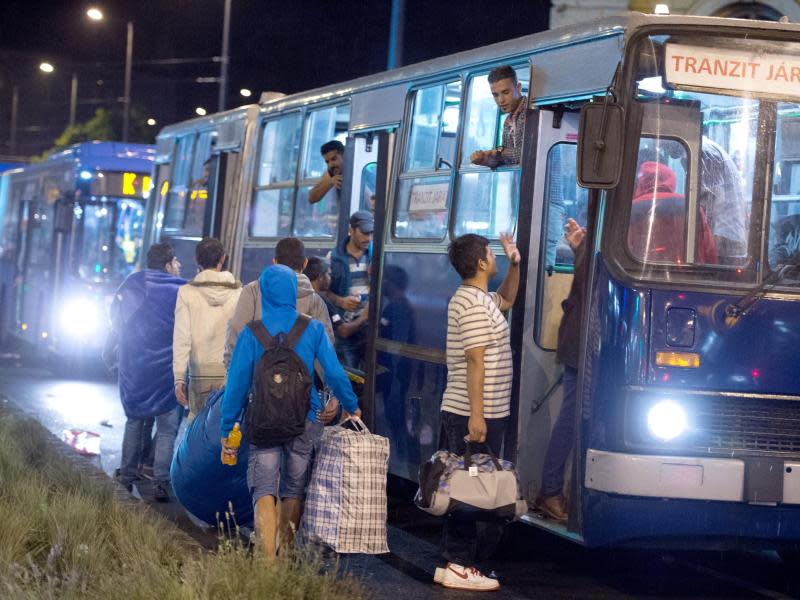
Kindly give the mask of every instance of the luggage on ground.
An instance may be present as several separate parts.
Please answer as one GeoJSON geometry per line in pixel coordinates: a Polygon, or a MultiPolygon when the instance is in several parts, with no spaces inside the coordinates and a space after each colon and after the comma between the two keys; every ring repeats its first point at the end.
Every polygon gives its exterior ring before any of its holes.
{"type": "Polygon", "coordinates": [[[326,427],[320,450],[315,459],[300,530],[301,539],[326,545],[340,553],[355,553],[378,554],[388,552],[387,535],[387,505],[386,486],[389,452],[389,439],[369,432],[360,419],[352,419],[357,431],[340,426],[326,427]]]}
{"type": "Polygon", "coordinates": [[[189,425],[173,459],[170,472],[172,487],[178,500],[186,510],[199,519],[212,525],[219,523],[227,525],[225,513],[233,509],[235,521],[239,526],[253,527],[253,511],[251,495],[247,483],[248,449],[246,428],[243,432],[243,439],[238,455],[238,463],[233,466],[222,465],[221,457],[220,411],[225,388],[210,394],[203,408],[189,425]]]}
{"type": "Polygon", "coordinates": [[[414,500],[419,508],[433,515],[440,516],[462,510],[477,510],[485,512],[487,516],[511,519],[521,516],[527,512],[527,505],[522,496],[516,470],[511,462],[495,458],[486,444],[468,443],[464,457],[444,450],[437,451],[419,470],[419,489],[414,500]],[[483,449],[485,453],[472,453],[471,446],[483,449]]]}

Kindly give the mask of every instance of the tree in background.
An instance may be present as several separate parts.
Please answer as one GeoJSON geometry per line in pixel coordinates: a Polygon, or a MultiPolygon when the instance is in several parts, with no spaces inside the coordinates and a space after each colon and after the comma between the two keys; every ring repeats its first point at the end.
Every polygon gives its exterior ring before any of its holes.
{"type": "MultiPolygon", "coordinates": [[[[44,160],[51,154],[78,143],[90,141],[119,141],[122,136],[122,111],[98,108],[93,117],[86,121],[67,126],[65,130],[55,139],[53,146],[42,154],[33,158],[34,162],[44,160]]],[[[154,136],[156,132],[153,127],[147,125],[142,110],[135,106],[131,110],[129,142],[154,144],[154,136]]]]}

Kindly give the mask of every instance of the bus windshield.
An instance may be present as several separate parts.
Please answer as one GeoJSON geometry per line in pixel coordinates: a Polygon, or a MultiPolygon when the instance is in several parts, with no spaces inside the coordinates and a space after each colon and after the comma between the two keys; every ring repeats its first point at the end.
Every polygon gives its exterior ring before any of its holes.
{"type": "Polygon", "coordinates": [[[800,44],[706,37],[701,39],[662,35],[644,38],[632,54],[637,57],[632,84],[633,113],[641,117],[636,156],[621,185],[625,217],[620,260],[633,275],[648,278],[756,284],[764,274],[764,262],[769,269],[800,257],[800,55],[800,44]]]}

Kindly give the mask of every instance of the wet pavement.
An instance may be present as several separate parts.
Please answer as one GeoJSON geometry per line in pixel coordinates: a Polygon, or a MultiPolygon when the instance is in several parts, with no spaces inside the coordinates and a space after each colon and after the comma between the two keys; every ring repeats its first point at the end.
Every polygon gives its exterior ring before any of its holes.
{"type": "MultiPolygon", "coordinates": [[[[617,550],[588,550],[530,525],[515,523],[508,527],[495,557],[481,565],[486,572],[494,570],[503,585],[493,598],[601,599],[658,598],[800,598],[800,570],[781,561],[775,553],[761,552],[756,553],[617,550]]],[[[115,383],[106,378],[80,379],[53,375],[47,365],[22,357],[17,352],[0,351],[0,403],[8,403],[37,419],[60,440],[65,429],[82,429],[100,434],[100,454],[91,461],[110,476],[119,465],[119,453],[125,420],[115,383]]],[[[444,589],[431,583],[434,567],[441,565],[437,549],[441,526],[440,521],[412,507],[413,486],[391,479],[389,505],[389,555],[377,557],[357,555],[341,557],[342,567],[364,582],[375,598],[425,599],[482,597],[481,593],[466,593],[444,589]]],[[[153,509],[172,520],[205,546],[214,546],[215,532],[198,529],[175,501],[164,504],[152,503],[153,509]]],[[[133,493],[144,502],[152,502],[151,491],[146,483],[133,493]]]]}

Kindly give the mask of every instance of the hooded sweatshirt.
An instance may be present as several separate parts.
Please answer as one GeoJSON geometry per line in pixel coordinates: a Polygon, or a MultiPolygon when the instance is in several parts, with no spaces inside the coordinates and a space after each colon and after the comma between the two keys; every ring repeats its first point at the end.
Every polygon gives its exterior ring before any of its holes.
{"type": "MultiPolygon", "coordinates": [[[[254,368],[263,355],[264,349],[249,329],[245,327],[238,337],[228,371],[228,378],[221,410],[221,435],[226,438],[235,422],[240,419],[253,379],[254,368]]],[[[323,326],[319,321],[311,320],[293,349],[303,362],[311,376],[315,358],[321,366],[325,383],[331,388],[345,410],[352,413],[358,408],[357,400],[347,376],[337,358],[336,354],[323,326]]],[[[271,336],[289,332],[299,314],[296,308],[297,286],[298,278],[292,270],[282,265],[272,265],[264,270],[259,279],[262,321],[271,336]]],[[[312,377],[311,398],[307,419],[313,421],[323,408],[312,377]]]]}
{"type": "Polygon", "coordinates": [[[232,316],[241,292],[241,285],[230,272],[220,272],[213,269],[207,269],[200,272],[189,284],[179,290],[175,312],[175,324],[173,336],[173,371],[175,382],[186,382],[190,373],[193,378],[205,377],[225,378],[223,355],[227,325],[232,316]]]}
{"type": "Polygon", "coordinates": [[[132,419],[143,419],[157,416],[177,407],[171,366],[173,354],[172,343],[176,301],[179,289],[186,281],[160,270],[146,269],[129,276],[118,288],[111,309],[112,326],[119,336],[119,384],[120,396],[126,416],[132,419]]]}
{"type": "MultiPolygon", "coordinates": [[[[228,327],[225,343],[224,361],[225,365],[230,365],[230,360],[240,332],[245,328],[250,321],[262,319],[260,282],[257,280],[245,285],[228,327]]],[[[314,290],[308,277],[301,273],[295,273],[297,280],[297,299],[296,308],[298,312],[305,314],[322,323],[331,342],[334,343],[334,334],[329,311],[324,301],[314,290]]]]}

